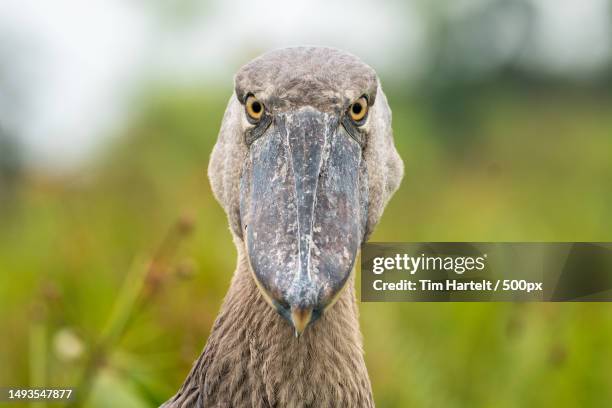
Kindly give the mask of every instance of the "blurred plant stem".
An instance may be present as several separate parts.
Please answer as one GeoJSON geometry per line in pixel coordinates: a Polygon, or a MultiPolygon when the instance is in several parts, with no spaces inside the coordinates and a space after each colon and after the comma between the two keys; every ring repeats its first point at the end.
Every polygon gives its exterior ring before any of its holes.
{"type": "Polygon", "coordinates": [[[127,274],[123,285],[117,297],[111,314],[98,340],[92,350],[86,364],[81,378],[75,390],[75,398],[67,404],[71,406],[81,406],[87,401],[97,374],[99,370],[105,363],[114,346],[119,342],[132,320],[148,303],[161,288],[164,281],[168,278],[172,260],[183,240],[190,234],[194,224],[189,217],[181,217],[170,229],[148,263],[139,258],[133,263],[127,274]]]}
{"type": "MultiPolygon", "coordinates": [[[[44,388],[47,384],[46,372],[47,368],[47,329],[44,320],[33,316],[30,326],[29,339],[29,361],[30,383],[30,388],[44,388]]],[[[43,399],[40,401],[32,401],[30,404],[31,407],[40,407],[44,408],[46,404],[43,399]]]]}

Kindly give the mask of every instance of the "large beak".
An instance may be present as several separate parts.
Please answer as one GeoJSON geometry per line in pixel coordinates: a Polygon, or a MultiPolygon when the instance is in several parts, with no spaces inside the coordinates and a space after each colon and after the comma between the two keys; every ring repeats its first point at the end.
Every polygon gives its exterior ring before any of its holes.
{"type": "Polygon", "coordinates": [[[277,115],[266,132],[251,144],[249,158],[242,174],[240,204],[242,227],[251,268],[260,289],[270,304],[293,325],[297,336],[335,301],[351,273],[357,252],[364,235],[367,212],[367,178],[361,147],[347,132],[340,123],[338,116],[321,112],[309,107],[296,111],[277,115]]]}

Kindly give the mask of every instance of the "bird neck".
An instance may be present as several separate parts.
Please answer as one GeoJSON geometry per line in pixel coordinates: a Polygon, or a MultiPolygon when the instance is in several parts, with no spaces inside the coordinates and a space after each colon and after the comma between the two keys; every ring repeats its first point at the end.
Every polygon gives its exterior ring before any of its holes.
{"type": "Polygon", "coordinates": [[[354,291],[354,280],[352,276],[336,302],[297,339],[291,326],[266,303],[257,286],[242,247],[239,247],[238,265],[219,315],[213,327],[204,351],[194,367],[183,389],[188,388],[189,378],[199,378],[199,391],[204,393],[201,400],[211,404],[224,402],[234,406],[373,406],[370,384],[363,356],[361,335],[359,330],[357,306],[354,291]]]}

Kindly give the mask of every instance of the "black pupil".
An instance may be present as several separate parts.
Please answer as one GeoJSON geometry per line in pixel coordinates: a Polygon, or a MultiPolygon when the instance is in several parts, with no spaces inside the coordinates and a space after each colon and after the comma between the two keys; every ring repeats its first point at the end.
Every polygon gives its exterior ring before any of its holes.
{"type": "Polygon", "coordinates": [[[258,102],[256,101],[252,103],[251,108],[254,113],[259,113],[261,110],[261,104],[258,102]]]}
{"type": "Polygon", "coordinates": [[[352,110],[355,115],[359,115],[360,114],[362,110],[362,106],[358,103],[354,103],[356,104],[353,104],[352,110]]]}

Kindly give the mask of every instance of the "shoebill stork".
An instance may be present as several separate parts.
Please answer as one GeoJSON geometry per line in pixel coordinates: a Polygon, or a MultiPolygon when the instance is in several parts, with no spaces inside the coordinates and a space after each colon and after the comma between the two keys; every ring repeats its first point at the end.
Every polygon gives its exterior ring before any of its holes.
{"type": "Polygon", "coordinates": [[[370,381],[364,360],[352,271],[357,253],[377,223],[387,202],[398,186],[403,174],[403,164],[394,146],[390,110],[375,71],[352,54],[329,48],[299,47],[277,50],[264,54],[242,67],[235,76],[235,90],[229,101],[210,161],[208,172],[213,192],[227,214],[238,255],[237,266],[229,289],[205,347],[179,391],[162,407],[373,407],[370,381]]]}

